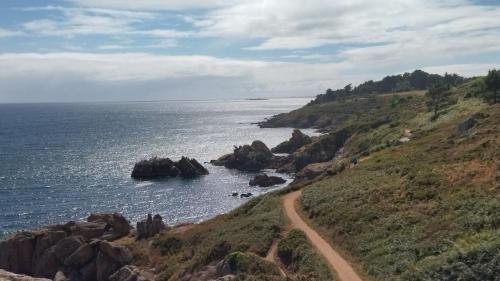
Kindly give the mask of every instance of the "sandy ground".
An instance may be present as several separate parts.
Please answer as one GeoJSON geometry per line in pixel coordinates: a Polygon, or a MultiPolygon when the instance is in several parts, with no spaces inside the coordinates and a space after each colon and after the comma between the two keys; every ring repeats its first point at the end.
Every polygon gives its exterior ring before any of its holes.
{"type": "Polygon", "coordinates": [[[341,281],[362,281],[362,280],[347,261],[336,251],[314,230],[304,222],[295,209],[295,202],[300,196],[302,191],[297,191],[283,196],[283,204],[285,212],[289,219],[292,227],[299,229],[304,232],[313,245],[317,248],[318,252],[322,254],[331,267],[336,271],[337,275],[341,281]]]}

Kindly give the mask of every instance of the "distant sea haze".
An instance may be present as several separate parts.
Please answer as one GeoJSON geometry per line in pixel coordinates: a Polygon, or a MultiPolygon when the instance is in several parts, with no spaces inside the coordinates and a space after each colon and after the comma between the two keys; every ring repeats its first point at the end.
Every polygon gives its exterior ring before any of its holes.
{"type": "Polygon", "coordinates": [[[263,140],[270,148],[290,137],[292,128],[272,129],[261,129],[253,124],[273,115],[295,109],[307,103],[309,99],[294,98],[290,99],[215,101],[182,101],[103,103],[29,104],[0,104],[0,237],[18,230],[35,228],[47,224],[82,219],[95,212],[120,212],[133,222],[144,217],[148,213],[160,213],[167,223],[197,222],[231,210],[248,200],[228,196],[233,192],[251,192],[257,195],[270,190],[261,188],[249,187],[248,182],[253,175],[205,164],[211,174],[194,180],[171,179],[160,181],[135,181],[130,178],[131,169],[136,161],[154,156],[169,157],[175,160],[183,155],[206,162],[232,151],[233,146],[246,144],[256,139],[263,140]]]}

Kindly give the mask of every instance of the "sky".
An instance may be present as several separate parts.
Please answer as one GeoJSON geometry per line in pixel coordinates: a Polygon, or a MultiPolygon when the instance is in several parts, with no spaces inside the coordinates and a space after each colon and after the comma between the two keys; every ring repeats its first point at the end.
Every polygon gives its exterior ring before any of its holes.
{"type": "Polygon", "coordinates": [[[376,80],[388,75],[421,69],[434,73],[456,73],[466,76],[484,75],[490,68],[500,68],[500,0],[235,0],[1,0],[0,5],[0,102],[47,102],[200,99],[230,99],[264,97],[314,96],[330,88],[338,88],[350,83],[358,84],[366,80],[376,80]]]}

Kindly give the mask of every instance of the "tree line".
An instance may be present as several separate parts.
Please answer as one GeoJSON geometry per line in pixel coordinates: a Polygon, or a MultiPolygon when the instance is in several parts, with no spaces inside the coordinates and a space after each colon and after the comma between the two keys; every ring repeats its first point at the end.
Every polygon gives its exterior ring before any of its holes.
{"type": "Polygon", "coordinates": [[[443,76],[436,74],[430,74],[421,70],[415,70],[414,72],[388,76],[379,81],[375,81],[371,80],[354,87],[350,84],[341,89],[334,90],[329,89],[323,94],[318,95],[310,104],[317,104],[341,99],[349,96],[358,95],[365,95],[387,93],[393,93],[417,90],[425,90],[436,84],[442,84],[454,86],[462,83],[466,79],[456,74],[449,74],[447,73],[443,76]]]}

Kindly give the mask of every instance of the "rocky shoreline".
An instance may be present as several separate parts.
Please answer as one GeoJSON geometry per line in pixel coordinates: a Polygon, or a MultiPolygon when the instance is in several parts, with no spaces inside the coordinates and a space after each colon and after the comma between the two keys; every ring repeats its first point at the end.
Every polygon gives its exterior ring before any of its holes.
{"type": "MultiPolygon", "coordinates": [[[[147,240],[161,232],[173,229],[164,224],[160,215],[148,215],[147,219],[138,222],[135,229],[120,213],[112,214],[91,214],[84,223],[72,221],[65,224],[46,226],[39,230],[18,232],[8,239],[0,242],[0,268],[7,271],[0,274],[9,275],[8,280],[50,280],[103,281],[154,280],[154,270],[133,265],[133,258],[131,252],[127,247],[120,244],[121,239],[147,240]]],[[[284,179],[262,173],[263,169],[275,169],[281,173],[297,174],[294,182],[312,179],[331,169],[329,162],[339,151],[348,137],[348,133],[343,131],[317,137],[310,137],[295,129],[290,139],[270,149],[261,141],[256,140],[249,145],[235,147],[232,153],[211,161],[212,165],[221,166],[246,172],[260,172],[249,182],[249,186],[267,187],[285,183],[284,179]],[[325,162],[321,166],[316,163],[325,162]]],[[[192,178],[208,174],[208,170],[194,159],[183,157],[176,163],[168,158],[154,158],[136,163],[131,176],[139,180],[173,177],[192,178]]],[[[252,196],[253,193],[231,194],[243,198],[252,196]]]]}

